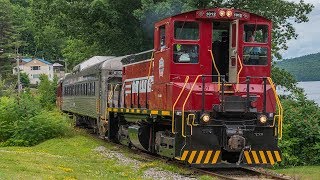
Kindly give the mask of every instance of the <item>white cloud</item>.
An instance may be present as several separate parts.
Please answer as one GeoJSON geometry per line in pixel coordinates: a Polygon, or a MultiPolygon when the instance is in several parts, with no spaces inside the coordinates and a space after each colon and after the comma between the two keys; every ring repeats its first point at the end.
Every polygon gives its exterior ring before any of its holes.
{"type": "MultiPolygon", "coordinates": [[[[310,21],[306,23],[294,24],[296,31],[299,35],[297,39],[298,40],[291,40],[287,43],[289,48],[287,51],[283,52],[283,58],[290,58],[305,55],[307,54],[320,52],[320,4],[319,0],[305,0],[306,3],[310,3],[314,4],[315,7],[312,12],[308,15],[310,21]]],[[[290,1],[298,2],[301,0],[291,0],[290,1]]]]}

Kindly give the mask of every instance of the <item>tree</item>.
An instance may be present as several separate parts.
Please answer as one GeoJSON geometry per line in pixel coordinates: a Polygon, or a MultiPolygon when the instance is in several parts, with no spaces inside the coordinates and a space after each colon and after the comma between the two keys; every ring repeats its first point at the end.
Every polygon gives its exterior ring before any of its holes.
{"type": "Polygon", "coordinates": [[[39,99],[41,106],[45,108],[50,110],[55,106],[56,98],[56,91],[57,81],[57,77],[54,77],[54,79],[51,83],[51,80],[50,82],[47,75],[43,74],[41,74],[39,80],[40,78],[40,82],[38,87],[39,99]]]}
{"type": "Polygon", "coordinates": [[[30,82],[29,78],[27,74],[23,72],[21,72],[20,75],[20,80],[23,87],[29,87],[30,83],[30,82]]]}

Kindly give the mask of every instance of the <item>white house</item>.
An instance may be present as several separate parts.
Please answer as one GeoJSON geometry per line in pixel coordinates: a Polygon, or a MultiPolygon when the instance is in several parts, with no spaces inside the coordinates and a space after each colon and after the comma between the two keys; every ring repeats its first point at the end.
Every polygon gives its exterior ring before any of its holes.
{"type": "MultiPolygon", "coordinates": [[[[54,75],[53,70],[53,64],[43,59],[37,58],[23,58],[20,62],[19,66],[20,68],[20,72],[25,72],[29,77],[31,85],[32,84],[37,84],[41,81],[40,80],[39,78],[40,74],[45,74],[48,76],[49,80],[53,80],[54,75]]],[[[14,68],[14,73],[16,73],[16,71],[14,68]]]]}

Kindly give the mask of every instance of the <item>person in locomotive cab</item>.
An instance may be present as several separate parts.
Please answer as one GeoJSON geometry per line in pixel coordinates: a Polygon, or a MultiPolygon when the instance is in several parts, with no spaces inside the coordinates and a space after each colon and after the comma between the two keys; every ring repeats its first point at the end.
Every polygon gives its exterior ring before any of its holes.
{"type": "Polygon", "coordinates": [[[181,44],[176,44],[174,50],[174,61],[178,63],[197,63],[198,61],[198,47],[197,45],[181,44]]]}
{"type": "MultiPolygon", "coordinates": [[[[245,54],[248,55],[249,58],[246,59],[247,63],[245,64],[252,65],[259,65],[259,58],[261,57],[259,57],[261,53],[261,48],[258,46],[252,46],[248,48],[246,48],[245,54]]],[[[256,43],[254,33],[251,33],[253,34],[249,37],[248,41],[249,40],[248,42],[252,43],[256,43]]]]}

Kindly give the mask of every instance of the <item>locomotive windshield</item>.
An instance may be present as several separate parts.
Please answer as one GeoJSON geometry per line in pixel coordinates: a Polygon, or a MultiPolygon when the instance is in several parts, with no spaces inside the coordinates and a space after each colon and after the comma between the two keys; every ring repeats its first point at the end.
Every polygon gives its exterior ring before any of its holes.
{"type": "Polygon", "coordinates": [[[198,63],[199,59],[199,47],[198,45],[188,44],[175,44],[174,47],[174,54],[173,59],[175,63],[198,63]]]}
{"type": "Polygon", "coordinates": [[[199,38],[199,23],[195,22],[177,21],[174,25],[174,35],[175,39],[186,40],[198,40],[199,38]]]}
{"type": "Polygon", "coordinates": [[[268,41],[268,26],[266,25],[248,24],[245,24],[244,27],[244,34],[243,38],[244,42],[261,43],[267,43],[268,41]]]}
{"type": "Polygon", "coordinates": [[[243,55],[244,59],[244,64],[247,65],[267,65],[267,49],[266,47],[252,46],[248,46],[244,47],[243,55]]]}

